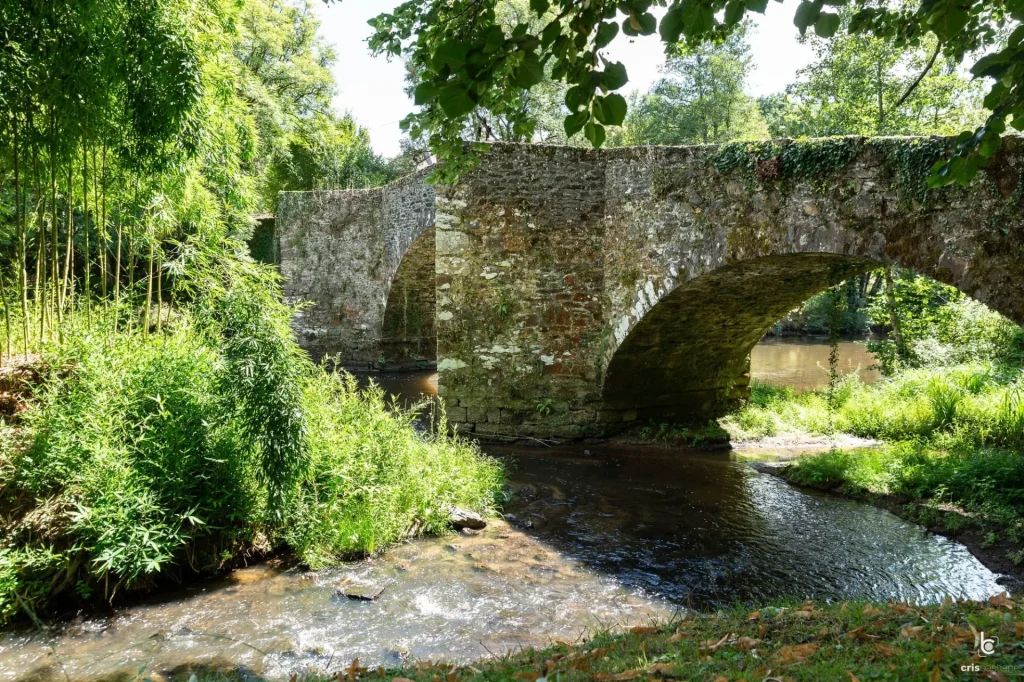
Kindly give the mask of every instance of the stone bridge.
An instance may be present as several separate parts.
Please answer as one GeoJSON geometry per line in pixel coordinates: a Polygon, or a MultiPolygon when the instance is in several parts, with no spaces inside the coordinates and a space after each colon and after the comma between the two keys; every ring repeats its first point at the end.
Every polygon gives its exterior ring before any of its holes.
{"type": "Polygon", "coordinates": [[[927,189],[924,177],[950,141],[934,138],[839,139],[767,142],[710,147],[628,148],[603,151],[548,146],[495,145],[457,185],[429,185],[421,174],[375,190],[282,194],[277,220],[281,270],[290,300],[310,302],[294,322],[302,344],[316,356],[335,355],[347,368],[397,368],[436,363],[449,418],[467,432],[577,437],[607,433],[636,420],[686,420],[714,413],[748,394],[749,352],[770,326],[809,297],[852,276],[892,262],[953,285],[1018,322],[1024,322],[1024,140],[1013,138],[968,188],[927,189]]]}

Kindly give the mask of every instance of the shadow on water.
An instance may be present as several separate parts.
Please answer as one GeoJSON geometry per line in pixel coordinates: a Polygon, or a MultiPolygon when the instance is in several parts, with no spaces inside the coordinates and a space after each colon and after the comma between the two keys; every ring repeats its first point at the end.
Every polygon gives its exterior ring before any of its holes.
{"type": "Polygon", "coordinates": [[[489,447],[494,454],[517,457],[509,482],[518,495],[507,507],[515,523],[527,527],[526,532],[554,549],[622,582],[676,603],[698,606],[789,597],[824,599],[867,598],[937,602],[945,596],[986,597],[1000,590],[994,578],[964,547],[868,505],[793,488],[781,480],[758,472],[727,454],[624,446],[564,446],[539,453],[489,447]]]}

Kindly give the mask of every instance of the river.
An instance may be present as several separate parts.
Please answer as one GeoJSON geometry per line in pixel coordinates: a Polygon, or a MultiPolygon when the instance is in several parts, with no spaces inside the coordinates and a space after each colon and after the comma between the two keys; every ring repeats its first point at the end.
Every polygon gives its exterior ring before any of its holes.
{"type": "MultiPolygon", "coordinates": [[[[547,449],[488,446],[489,453],[506,461],[514,494],[505,517],[481,532],[409,542],[375,558],[313,573],[284,569],[270,562],[238,571],[227,577],[123,609],[111,617],[77,619],[48,634],[17,632],[0,636],[0,679],[83,679],[167,669],[187,663],[241,666],[277,680],[310,668],[335,672],[358,657],[362,665],[395,664],[408,658],[465,660],[556,640],[573,640],[595,628],[631,625],[667,619],[682,608],[785,597],[839,600],[857,598],[939,601],[946,596],[984,598],[1003,590],[993,575],[962,546],[871,506],[801,490],[750,468],[736,453],[713,453],[609,444],[576,444],[547,449]],[[354,583],[385,587],[377,601],[355,601],[334,593],[337,587],[354,583]]],[[[434,378],[426,374],[389,378],[388,387],[407,397],[432,392],[434,378]]],[[[759,367],[757,357],[780,357],[774,342],[764,355],[755,354],[754,376],[784,369],[759,367]]]]}

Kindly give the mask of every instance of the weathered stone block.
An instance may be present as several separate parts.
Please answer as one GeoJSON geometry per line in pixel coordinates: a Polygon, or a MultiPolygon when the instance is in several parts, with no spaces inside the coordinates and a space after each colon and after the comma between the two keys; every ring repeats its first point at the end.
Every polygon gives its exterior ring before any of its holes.
{"type": "Polygon", "coordinates": [[[480,423],[484,423],[488,421],[488,412],[487,408],[477,407],[467,407],[467,420],[473,422],[480,423]]]}

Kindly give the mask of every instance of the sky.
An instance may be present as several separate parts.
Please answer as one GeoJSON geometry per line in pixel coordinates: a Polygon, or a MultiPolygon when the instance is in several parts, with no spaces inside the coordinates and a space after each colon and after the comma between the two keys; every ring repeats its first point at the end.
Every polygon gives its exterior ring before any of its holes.
{"type": "MultiPolygon", "coordinates": [[[[314,1],[315,10],[322,21],[321,32],[327,42],[334,46],[338,58],[334,73],[339,91],[336,104],[339,110],[351,112],[358,123],[369,130],[374,150],[388,157],[397,155],[402,134],[398,122],[414,109],[404,92],[404,70],[400,61],[370,56],[366,41],[372,31],[367,20],[400,4],[401,0],[344,0],[329,5],[314,1]]],[[[809,64],[813,56],[810,47],[799,43],[799,34],[793,23],[794,5],[772,2],[764,15],[755,15],[755,28],[750,39],[756,69],[748,81],[749,94],[757,96],[780,91],[795,79],[797,71],[809,64]]],[[[658,69],[664,60],[662,44],[656,35],[631,39],[621,34],[606,51],[609,58],[625,63],[630,80],[623,94],[633,90],[646,91],[659,77],[658,69]]]]}

